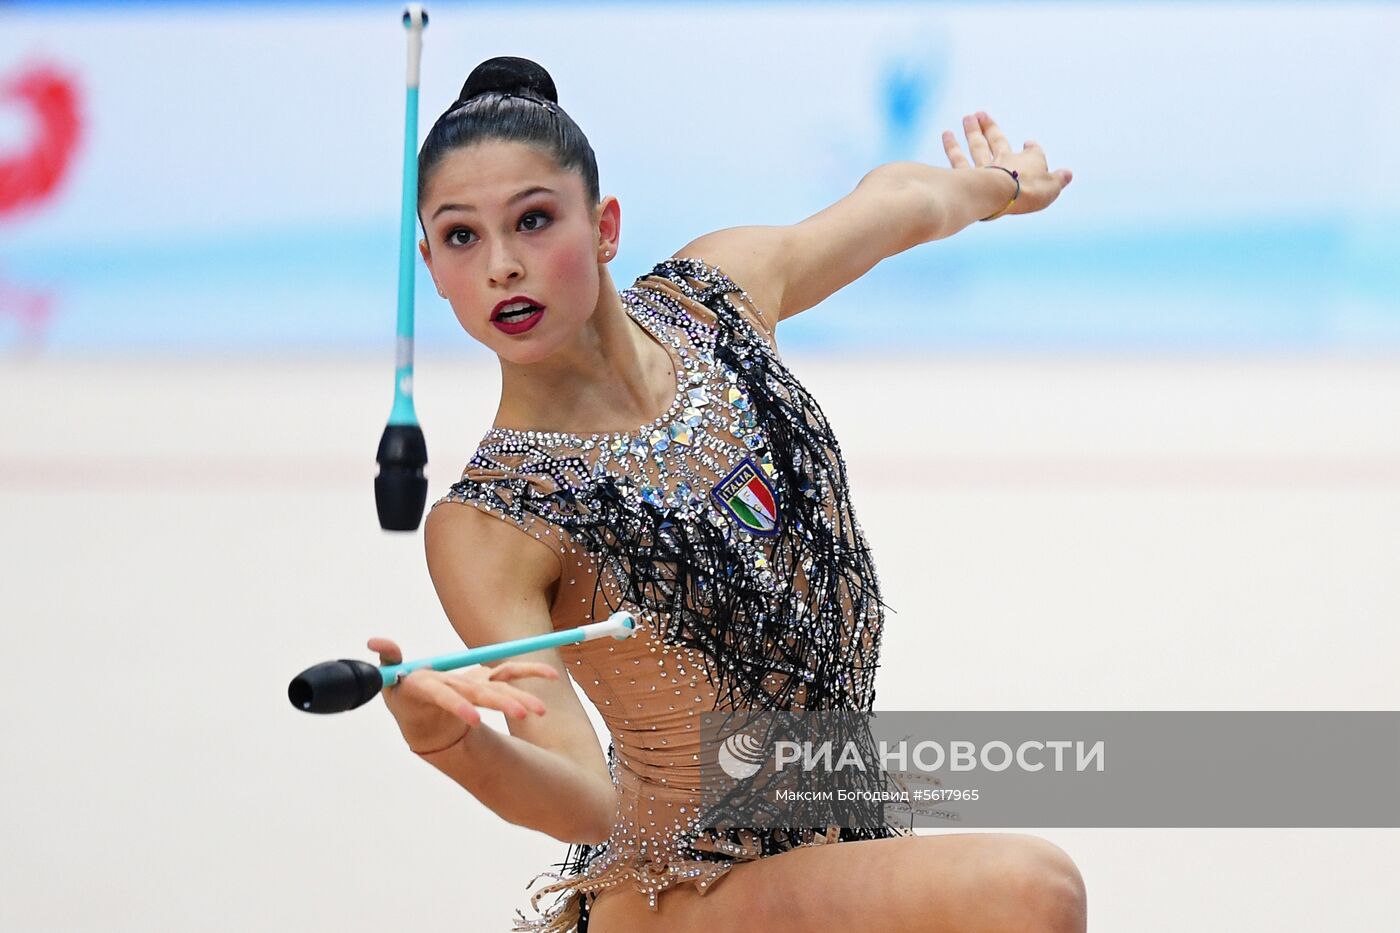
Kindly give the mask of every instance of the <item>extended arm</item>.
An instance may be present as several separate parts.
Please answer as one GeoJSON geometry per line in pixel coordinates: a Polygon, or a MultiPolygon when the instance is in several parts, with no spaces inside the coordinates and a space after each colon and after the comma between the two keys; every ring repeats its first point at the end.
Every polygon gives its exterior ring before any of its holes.
{"type": "Polygon", "coordinates": [[[700,258],[719,266],[751,295],[772,331],[778,321],[804,311],[865,274],[881,260],[918,245],[945,238],[1004,208],[1017,190],[1017,181],[993,164],[1018,171],[1021,191],[1008,214],[1030,213],[1048,206],[1073,176],[1067,168],[1049,172],[1041,148],[1031,140],[1020,153],[1013,152],[993,121],[969,119],[968,141],[976,165],[970,165],[947,133],[944,140],[952,167],[946,168],[909,161],[885,163],[867,173],[850,194],[802,222],[786,226],[744,226],[717,231],[694,240],[675,255],[700,258]]]}
{"type": "Polygon", "coordinates": [[[973,171],[945,168],[909,161],[880,165],[863,177],[852,194],[787,230],[785,284],[778,315],[780,320],[815,306],[831,294],[865,274],[880,261],[918,245],[949,237],[1004,206],[1015,191],[1015,180],[996,169],[973,171]]]}

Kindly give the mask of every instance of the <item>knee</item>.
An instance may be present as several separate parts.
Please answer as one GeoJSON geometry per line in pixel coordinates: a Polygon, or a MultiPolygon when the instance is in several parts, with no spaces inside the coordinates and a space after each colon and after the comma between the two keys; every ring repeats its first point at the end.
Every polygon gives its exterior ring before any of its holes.
{"type": "Polygon", "coordinates": [[[1083,879],[1075,863],[1063,849],[1039,837],[1017,835],[1014,839],[1006,864],[1013,912],[1016,916],[1016,929],[1022,933],[1083,933],[1087,926],[1087,902],[1083,879]]]}

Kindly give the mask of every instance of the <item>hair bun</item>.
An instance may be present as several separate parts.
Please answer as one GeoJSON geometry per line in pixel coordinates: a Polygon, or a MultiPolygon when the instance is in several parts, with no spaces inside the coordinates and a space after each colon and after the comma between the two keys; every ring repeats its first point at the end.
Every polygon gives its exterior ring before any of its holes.
{"type": "Polygon", "coordinates": [[[462,88],[457,104],[461,104],[483,93],[498,92],[537,96],[557,105],[558,99],[556,87],[548,72],[539,64],[528,59],[508,56],[498,56],[482,62],[470,74],[462,88]]]}

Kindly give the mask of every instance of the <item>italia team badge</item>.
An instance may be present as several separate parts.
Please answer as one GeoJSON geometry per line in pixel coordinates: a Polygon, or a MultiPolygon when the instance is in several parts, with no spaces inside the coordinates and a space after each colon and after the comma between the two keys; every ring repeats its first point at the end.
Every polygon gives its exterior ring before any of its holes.
{"type": "Polygon", "coordinates": [[[752,459],[745,458],[727,475],[715,485],[711,492],[713,499],[738,523],[750,533],[761,536],[772,536],[778,534],[778,511],[775,493],[762,472],[752,459]]]}

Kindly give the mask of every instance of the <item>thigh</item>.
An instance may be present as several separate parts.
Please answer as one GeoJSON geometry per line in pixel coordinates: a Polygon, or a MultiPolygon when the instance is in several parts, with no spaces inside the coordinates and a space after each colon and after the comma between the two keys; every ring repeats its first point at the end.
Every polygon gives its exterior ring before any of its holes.
{"type": "Polygon", "coordinates": [[[1000,833],[961,833],[917,836],[804,847],[772,857],[736,865],[702,897],[689,885],[661,893],[657,912],[649,911],[644,898],[632,890],[612,890],[599,896],[590,912],[589,933],[713,933],[755,929],[770,933],[822,930],[858,930],[862,933],[987,933],[1034,928],[1064,930],[1083,929],[1071,919],[1076,910],[1082,918],[1082,890],[1076,869],[1060,849],[1037,837],[1000,833]],[[1039,924],[1042,911],[1050,922],[1039,924]]]}

